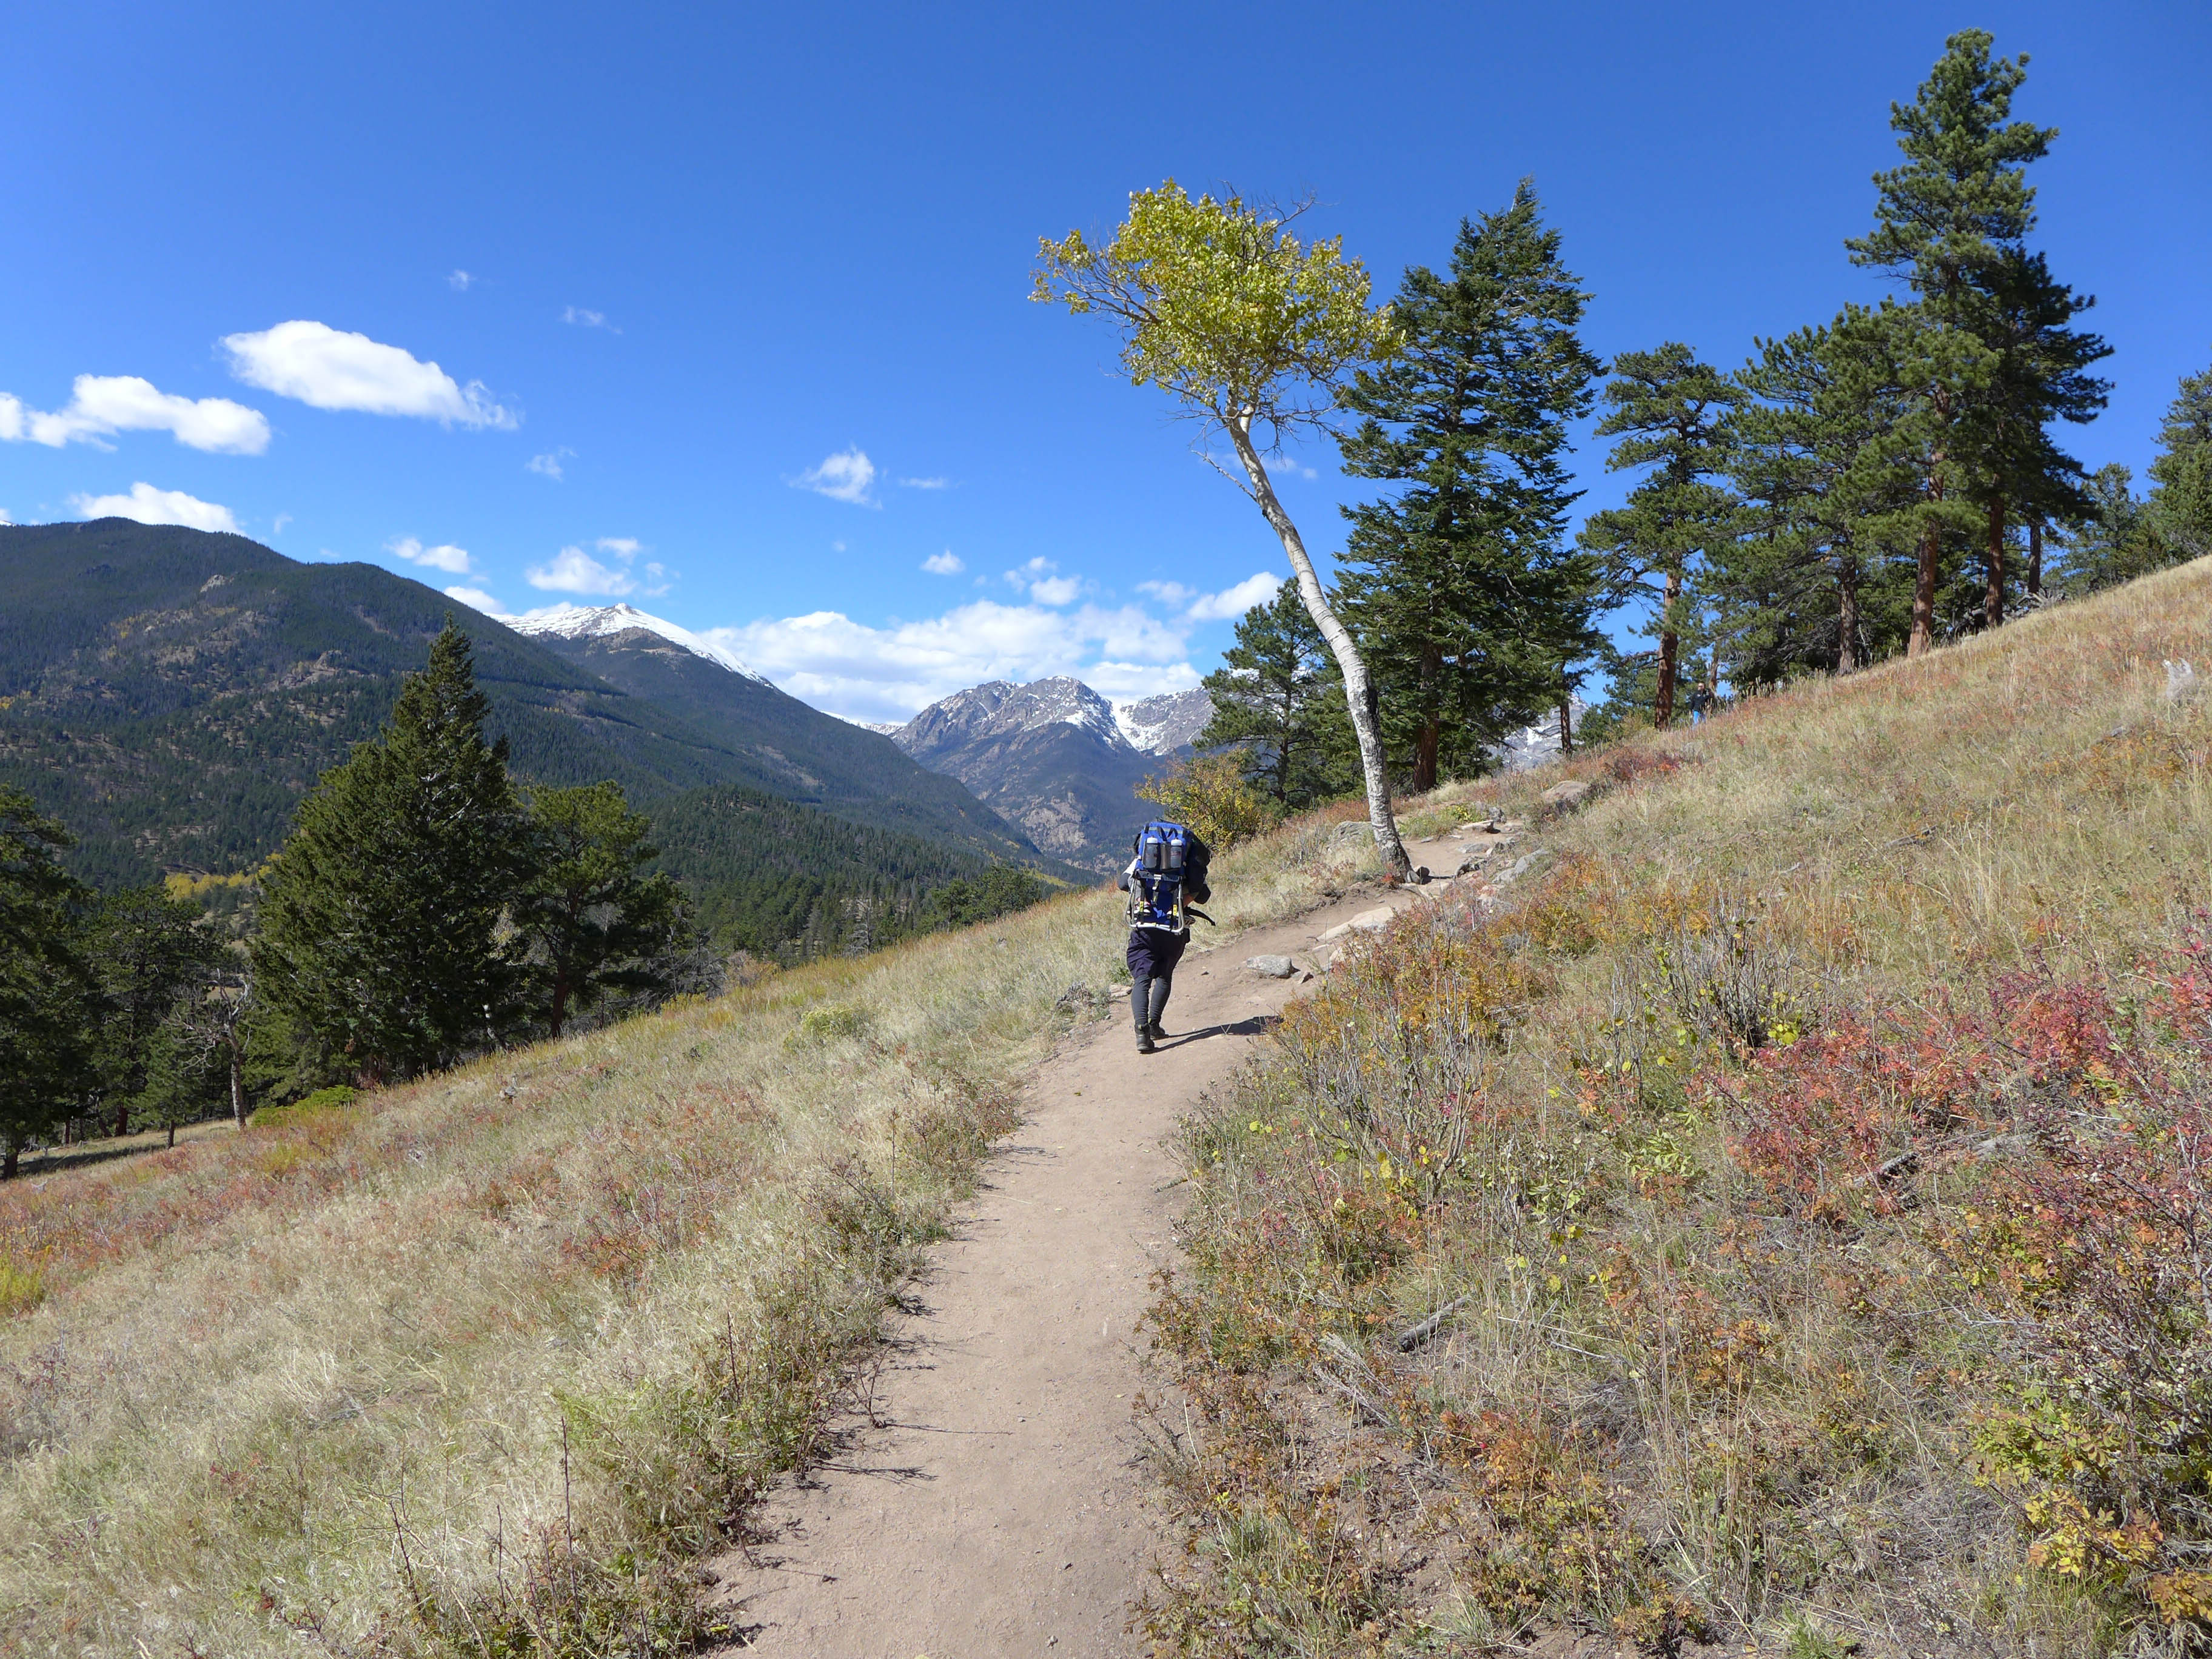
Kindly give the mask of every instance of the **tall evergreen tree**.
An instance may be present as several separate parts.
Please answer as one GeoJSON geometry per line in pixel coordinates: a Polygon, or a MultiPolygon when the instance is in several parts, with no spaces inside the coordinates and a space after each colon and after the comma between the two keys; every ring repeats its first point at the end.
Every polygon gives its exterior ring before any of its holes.
{"type": "MultiPolygon", "coordinates": [[[[1854,263],[1887,271],[1910,288],[1921,316],[1909,320],[1923,333],[1919,358],[1937,369],[1923,384],[1923,496],[1940,509],[1962,495],[1978,504],[1985,532],[1986,623],[2002,621],[2008,504],[2017,502],[2035,519],[2081,505],[2071,482],[2080,470],[2049,441],[2049,421],[2092,419],[2108,388],[2086,372],[2109,348],[2069,325],[2094,301],[2056,282],[2024,241],[2034,224],[2033,194],[2022,169],[2045,155],[2057,131],[2009,118],[2012,98],[2025,80],[2027,58],[1992,58],[1987,31],[1954,33],[1912,105],[1891,106],[1905,165],[1877,176],[1876,226],[1869,235],[1846,240],[1854,263]]],[[[1909,655],[1930,644],[1946,511],[1923,514],[1909,655]]]]}
{"type": "Polygon", "coordinates": [[[2162,423],[2160,439],[2165,449],[2148,468],[2153,488],[2148,511],[2160,537],[2179,558],[2191,559],[2212,554],[2212,368],[2199,374],[2184,379],[2162,423]]]}
{"type": "Polygon", "coordinates": [[[1352,524],[1338,590],[1377,672],[1386,744],[1409,760],[1413,788],[1433,788],[1443,759],[1474,765],[1504,733],[1559,697],[1566,661],[1595,648],[1595,562],[1562,547],[1566,514],[1578,495],[1563,463],[1570,421],[1589,411],[1592,382],[1603,368],[1575,335],[1589,297],[1561,261],[1559,232],[1544,226],[1532,183],[1522,179],[1508,207],[1461,225],[1448,275],[1409,268],[1390,312],[1404,342],[1393,361],[1358,373],[1340,399],[1362,422],[1340,440],[1347,473],[1403,486],[1394,496],[1346,510],[1352,524]]]}
{"type": "Polygon", "coordinates": [[[487,701],[474,685],[470,642],[450,621],[432,646],[426,671],[409,677],[381,738],[359,745],[299,806],[294,830],[265,874],[253,956],[260,994],[270,1014],[289,1029],[305,1075],[353,1073],[373,1082],[431,1069],[505,1034],[517,1019],[518,974],[495,941],[495,929],[520,885],[529,837],[506,768],[506,744],[485,741],[487,701]]]}
{"type": "Polygon", "coordinates": [[[40,813],[31,798],[18,790],[0,785],[0,1179],[16,1175],[21,1151],[32,1139],[76,1109],[92,1085],[92,981],[81,954],[78,912],[86,896],[58,860],[71,839],[60,824],[40,813]]]}
{"type": "Polygon", "coordinates": [[[198,905],[169,898],[161,883],[108,894],[99,902],[89,917],[84,947],[98,994],[95,1061],[100,1103],[112,1119],[112,1132],[118,1137],[128,1131],[132,1113],[146,1097],[155,1036],[184,998],[203,987],[223,954],[220,939],[199,925],[204,914],[198,905]]]}
{"type": "Polygon", "coordinates": [[[1729,464],[1734,484],[1747,507],[1737,537],[1711,550],[1707,580],[1717,632],[1726,640],[1732,681],[1743,686],[1775,684],[1794,669],[1815,667],[1845,673],[1865,665],[1884,629],[1869,609],[1886,567],[1885,550],[1872,531],[1875,516],[1901,504],[1883,499],[1892,475],[1879,465],[1878,445],[1896,416],[1896,398],[1880,354],[1868,351],[1858,312],[1847,311],[1836,323],[1758,343],[1760,353],[1735,376],[1750,398],[1737,416],[1729,464]]]}
{"type": "Polygon", "coordinates": [[[1224,666],[1204,677],[1213,714],[1194,743],[1200,752],[1236,747],[1244,750],[1246,780],[1287,811],[1301,808],[1358,783],[1357,755],[1337,739],[1343,727],[1341,681],[1333,672],[1334,660],[1294,586],[1285,584],[1269,602],[1250,608],[1237,624],[1235,642],[1224,654],[1224,666]]]}
{"type": "Polygon", "coordinates": [[[1690,579],[1705,556],[1734,538],[1738,504],[1731,491],[1714,480],[1726,477],[1732,456],[1732,421],[1746,394],[1731,379],[1698,360],[1686,345],[1669,342],[1653,350],[1623,353],[1602,395],[1607,411],[1596,428],[1597,435],[1621,437],[1607,459],[1608,470],[1650,467],[1623,506],[1592,515],[1582,531],[1582,545],[1605,558],[1607,582],[1616,594],[1645,593],[1658,581],[1658,611],[1650,627],[1659,644],[1653,723],[1663,730],[1674,711],[1681,635],[1689,623],[1690,579]]]}
{"type": "Polygon", "coordinates": [[[617,784],[607,783],[538,792],[531,804],[532,873],[514,916],[527,961],[539,981],[539,999],[552,1036],[558,1037],[572,1012],[587,1011],[608,993],[665,994],[673,977],[675,953],[689,935],[681,890],[669,875],[643,869],[659,853],[648,842],[651,821],[629,809],[617,784]]]}

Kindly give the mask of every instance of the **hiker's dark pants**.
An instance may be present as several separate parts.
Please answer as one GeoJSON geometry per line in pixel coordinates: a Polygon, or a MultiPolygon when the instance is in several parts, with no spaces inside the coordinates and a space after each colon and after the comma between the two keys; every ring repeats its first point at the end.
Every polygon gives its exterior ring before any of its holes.
{"type": "Polygon", "coordinates": [[[1140,1033],[1159,1023],[1170,992],[1173,974],[1188,943],[1188,934],[1145,927],[1132,928],[1126,957],[1132,977],[1131,1005],[1135,1028],[1140,1033]]]}

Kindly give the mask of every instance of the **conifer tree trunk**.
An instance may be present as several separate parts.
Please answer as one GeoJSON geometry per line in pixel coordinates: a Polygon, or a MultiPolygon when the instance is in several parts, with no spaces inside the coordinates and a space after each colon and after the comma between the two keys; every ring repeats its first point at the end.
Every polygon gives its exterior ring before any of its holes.
{"type": "Polygon", "coordinates": [[[1667,730],[1671,721],[1676,689],[1679,636],[1674,630],[1674,618],[1682,588],[1683,576],[1679,564],[1668,569],[1660,647],[1660,659],[1655,713],[1655,728],[1667,730]]]}
{"type": "Polygon", "coordinates": [[[2026,574],[2027,592],[2031,600],[2039,599],[2042,589],[2043,556],[2042,533],[2044,525],[2038,515],[2030,519],[2028,528],[2028,564],[2026,574]]]}
{"type": "Polygon", "coordinates": [[[1424,716],[1417,744],[1412,787],[1417,794],[1434,789],[1437,781],[1442,721],[1435,705],[1442,665],[1441,653],[1432,643],[1423,647],[1419,680],[1424,716]]]}
{"type": "Polygon", "coordinates": [[[1224,423],[1264,517],[1276,532],[1292,567],[1306,610],[1328,644],[1344,678],[1347,708],[1360,754],[1372,830],[1388,874],[1400,878],[1410,872],[1411,862],[1399,836],[1390,800],[1385,761],[1376,715],[1374,688],[1365,664],[1350,635],[1328,605],[1299,532],[1278,499],[1249,434],[1249,416],[1235,416],[1224,423]]]}
{"type": "Polygon", "coordinates": [[[1856,642],[1859,628],[1858,573],[1855,560],[1845,559],[1839,572],[1839,603],[1838,611],[1839,640],[1836,672],[1840,676],[1857,670],[1856,642]]]}
{"type": "Polygon", "coordinates": [[[1571,725],[1571,690],[1563,684],[1559,707],[1560,726],[1561,752],[1563,756],[1571,754],[1573,748],[1573,737],[1571,725]]]}
{"type": "Polygon", "coordinates": [[[2005,504],[2002,495],[1992,497],[1988,508],[1987,583],[1985,600],[1985,623],[1991,629],[2001,626],[2004,619],[2003,593],[2005,573],[2005,504]]]}
{"type": "Polygon", "coordinates": [[[240,1055],[237,1044],[234,1042],[228,1045],[228,1073],[231,1103],[234,1125],[241,1131],[245,1127],[245,1115],[243,1108],[240,1055]]]}
{"type": "Polygon", "coordinates": [[[1911,611],[1911,625],[1905,654],[1909,659],[1924,653],[1931,646],[1933,617],[1940,541],[1940,528],[1931,524],[1923,536],[1916,574],[1911,611]]]}

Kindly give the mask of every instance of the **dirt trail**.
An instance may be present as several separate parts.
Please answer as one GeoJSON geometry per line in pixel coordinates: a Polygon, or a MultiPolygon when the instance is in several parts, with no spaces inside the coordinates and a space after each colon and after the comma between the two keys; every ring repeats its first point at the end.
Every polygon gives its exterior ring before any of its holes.
{"type": "MultiPolygon", "coordinates": [[[[1203,1091],[1227,1076],[1303,981],[1265,979],[1240,966],[1255,954],[1290,954],[1310,966],[1319,933],[1384,902],[1370,893],[1185,959],[1164,1024],[1171,1035],[1150,1058],[1137,1054],[1125,1000],[1105,1023],[1079,1030],[1041,1067],[1026,1095],[1027,1122],[991,1160],[972,1212],[917,1288],[918,1311],[891,1321],[888,1360],[875,1380],[872,1416],[838,1425],[838,1451],[767,1501],[758,1519],[770,1540],[711,1564],[723,1581],[715,1600],[740,1606],[751,1652],[787,1659],[978,1659],[1015,1655],[1089,1659],[1141,1650],[1125,1629],[1163,1536],[1147,1504],[1131,1402],[1141,1385],[1139,1322],[1152,1269],[1169,1261],[1183,1194],[1162,1141],[1203,1091]]],[[[1416,862],[1443,864],[1444,844],[1410,844],[1416,862]]]]}

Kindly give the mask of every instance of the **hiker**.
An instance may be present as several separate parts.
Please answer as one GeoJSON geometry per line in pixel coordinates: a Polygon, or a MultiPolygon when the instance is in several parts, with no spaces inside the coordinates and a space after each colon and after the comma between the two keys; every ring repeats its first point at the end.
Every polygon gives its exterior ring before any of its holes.
{"type": "Polygon", "coordinates": [[[1701,684],[1692,690],[1688,699],[1688,707],[1693,725],[1699,723],[1711,710],[1715,701],[1714,692],[1708,687],[1701,684]]]}
{"type": "Polygon", "coordinates": [[[1131,894],[1128,908],[1130,931],[1126,958],[1132,975],[1131,1004],[1139,1054],[1155,1053],[1155,1041],[1166,1036],[1160,1021],[1171,989],[1173,972],[1188,942],[1190,903],[1211,899],[1206,878],[1210,854],[1203,841],[1181,823],[1158,822],[1145,825],[1133,840],[1133,860],[1117,879],[1116,887],[1131,894]]]}

